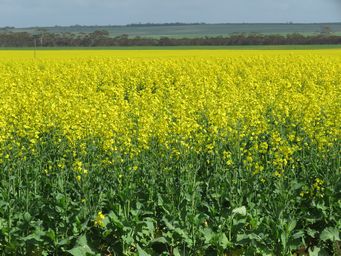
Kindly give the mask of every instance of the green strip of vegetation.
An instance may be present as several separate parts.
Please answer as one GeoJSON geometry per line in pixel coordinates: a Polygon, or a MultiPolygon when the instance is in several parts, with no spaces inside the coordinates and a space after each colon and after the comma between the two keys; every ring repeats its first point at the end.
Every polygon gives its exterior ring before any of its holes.
{"type": "MultiPolygon", "coordinates": [[[[309,50],[332,49],[341,49],[341,44],[333,44],[331,45],[259,45],[237,46],[134,46],[100,47],[39,47],[35,48],[39,51],[50,50],[309,50]]],[[[34,50],[34,47],[0,47],[0,50],[34,50]]]]}

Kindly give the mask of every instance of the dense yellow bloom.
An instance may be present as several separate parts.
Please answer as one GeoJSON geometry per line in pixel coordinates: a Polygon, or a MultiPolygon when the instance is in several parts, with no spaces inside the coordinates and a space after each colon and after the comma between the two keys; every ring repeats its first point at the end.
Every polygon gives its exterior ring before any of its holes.
{"type": "MultiPolygon", "coordinates": [[[[109,157],[102,161],[109,166],[128,158],[133,164],[131,169],[138,170],[138,164],[134,163],[135,158],[151,147],[152,143],[157,143],[170,152],[172,157],[179,158],[190,151],[216,158],[219,154],[227,168],[237,159],[248,170],[255,174],[261,173],[267,166],[272,166],[274,175],[281,176],[284,170],[295,163],[295,155],[305,147],[317,147],[321,155],[340,141],[341,50],[319,51],[152,51],[138,51],[41,52],[40,58],[32,60],[28,52],[0,52],[0,153],[3,159],[9,159],[7,141],[14,141],[18,138],[28,138],[29,149],[17,150],[34,152],[46,133],[58,130],[73,148],[73,169],[78,181],[92,169],[78,160],[87,153],[89,141],[97,140],[109,157]],[[225,142],[230,148],[220,148],[225,142]]],[[[46,163],[47,169],[55,165],[61,169],[68,168],[62,159],[55,163],[46,163]]],[[[57,146],[63,138],[59,137],[54,140],[57,146]]],[[[18,153],[18,157],[25,157],[24,153],[18,153]]],[[[19,139],[16,147],[22,147],[19,139]]]]}

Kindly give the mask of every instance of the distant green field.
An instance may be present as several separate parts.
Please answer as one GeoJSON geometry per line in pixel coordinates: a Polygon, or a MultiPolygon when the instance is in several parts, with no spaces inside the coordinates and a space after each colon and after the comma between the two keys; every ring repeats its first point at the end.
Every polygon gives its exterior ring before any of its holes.
{"type": "MultiPolygon", "coordinates": [[[[331,49],[341,49],[341,45],[250,45],[245,46],[135,46],[113,47],[38,47],[36,51],[57,50],[225,50],[223,49],[230,50],[308,50],[331,49]]],[[[0,50],[33,50],[33,48],[26,47],[20,48],[11,47],[9,48],[4,48],[0,47],[0,50]]]]}
{"type": "Polygon", "coordinates": [[[332,34],[337,35],[341,35],[341,23],[325,23],[303,24],[292,24],[288,23],[278,24],[272,24],[268,23],[264,24],[243,24],[199,24],[165,25],[149,25],[127,26],[75,26],[65,27],[57,26],[53,27],[19,28],[10,29],[8,30],[18,32],[20,31],[34,33],[39,33],[43,30],[54,33],[88,33],[93,32],[96,30],[107,30],[113,38],[114,37],[125,34],[131,37],[137,37],[135,36],[156,38],[165,37],[171,37],[175,38],[184,37],[219,36],[226,36],[243,33],[248,34],[252,34],[256,33],[261,34],[280,34],[282,35],[294,33],[298,33],[306,35],[316,35],[325,32],[326,28],[332,34]]]}

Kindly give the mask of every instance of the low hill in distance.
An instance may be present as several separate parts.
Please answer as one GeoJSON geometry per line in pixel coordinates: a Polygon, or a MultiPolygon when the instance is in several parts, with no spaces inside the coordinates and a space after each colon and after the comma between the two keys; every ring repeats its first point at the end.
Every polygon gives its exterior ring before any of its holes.
{"type": "Polygon", "coordinates": [[[67,26],[41,27],[16,28],[10,27],[0,28],[0,32],[27,32],[31,34],[39,34],[43,32],[50,33],[62,33],[85,34],[92,33],[95,31],[104,30],[109,32],[110,37],[115,37],[125,35],[132,37],[155,38],[167,37],[174,38],[195,38],[207,36],[211,37],[216,36],[229,36],[239,34],[256,34],[273,35],[271,34],[284,35],[296,33],[308,36],[323,34],[337,35],[341,37],[341,23],[272,23],[228,23],[216,24],[194,23],[190,24],[182,23],[166,23],[164,24],[133,24],[121,26],[107,25],[109,26],[83,26],[79,25],[67,26]]]}

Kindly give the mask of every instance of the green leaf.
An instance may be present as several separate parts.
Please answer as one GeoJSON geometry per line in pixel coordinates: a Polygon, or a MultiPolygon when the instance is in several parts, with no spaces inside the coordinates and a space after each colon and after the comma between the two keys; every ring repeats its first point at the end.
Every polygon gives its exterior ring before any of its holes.
{"type": "Polygon", "coordinates": [[[202,230],[202,234],[204,235],[206,245],[207,244],[209,244],[214,236],[214,231],[213,233],[212,229],[208,228],[206,228],[202,230]]]}
{"type": "Polygon", "coordinates": [[[51,239],[51,240],[55,242],[56,240],[56,235],[54,231],[55,230],[50,229],[46,232],[46,236],[51,239]]]}
{"type": "Polygon", "coordinates": [[[308,251],[309,252],[309,256],[329,256],[330,254],[325,250],[318,247],[314,247],[311,249],[310,247],[308,251]]]}
{"type": "Polygon", "coordinates": [[[221,233],[219,236],[219,245],[223,248],[225,249],[231,246],[231,244],[227,237],[224,233],[221,233]]]}
{"type": "Polygon", "coordinates": [[[304,231],[300,230],[301,231],[298,231],[291,236],[295,239],[298,239],[303,238],[305,234],[304,235],[304,231]]]}
{"type": "Polygon", "coordinates": [[[46,234],[43,231],[41,234],[37,233],[31,234],[23,238],[23,241],[33,241],[31,240],[39,242],[43,241],[42,236],[46,234]]]}
{"type": "Polygon", "coordinates": [[[193,244],[193,240],[191,238],[188,233],[183,230],[179,228],[175,228],[174,231],[175,233],[181,237],[184,241],[185,242],[190,246],[193,244]]]}
{"type": "Polygon", "coordinates": [[[249,239],[249,236],[245,234],[237,234],[237,239],[236,237],[237,241],[238,242],[249,239]]]}
{"type": "Polygon", "coordinates": [[[89,248],[83,247],[77,246],[79,247],[74,247],[73,249],[66,251],[68,252],[72,255],[75,256],[79,256],[94,255],[94,253],[90,250],[87,249],[89,248]]]}
{"type": "Polygon", "coordinates": [[[319,256],[319,253],[321,249],[320,248],[315,246],[316,247],[310,248],[309,249],[309,256],[319,256]]]}
{"type": "Polygon", "coordinates": [[[340,239],[339,234],[339,230],[335,228],[331,227],[328,227],[324,229],[321,234],[320,237],[321,240],[324,241],[330,240],[331,241],[339,241],[340,239]]]}
{"type": "Polygon", "coordinates": [[[70,239],[71,241],[72,237],[68,237],[67,239],[63,239],[59,240],[58,245],[61,246],[65,245],[70,244],[70,239]]]}
{"type": "Polygon", "coordinates": [[[153,239],[151,243],[155,243],[168,244],[167,240],[163,237],[159,237],[154,239],[153,239]]]}
{"type": "Polygon", "coordinates": [[[147,229],[149,234],[153,234],[155,229],[154,222],[150,219],[149,218],[145,221],[141,223],[145,224],[145,229],[147,229]]]}
{"type": "Polygon", "coordinates": [[[77,241],[77,244],[81,246],[86,245],[87,245],[87,239],[85,235],[84,235],[80,237],[79,237],[77,241]]]}
{"type": "Polygon", "coordinates": [[[306,230],[308,235],[313,238],[314,238],[317,232],[317,231],[310,228],[306,228],[308,229],[306,230]]]}
{"type": "Polygon", "coordinates": [[[288,243],[287,238],[287,237],[286,233],[282,233],[280,237],[281,239],[281,243],[284,249],[285,248],[287,247],[287,241],[288,243]]]}
{"type": "Polygon", "coordinates": [[[76,244],[73,249],[66,251],[69,252],[71,255],[76,256],[82,256],[91,255],[95,255],[95,254],[88,245],[87,243],[87,239],[85,235],[83,235],[77,240],[76,244]]]}
{"type": "Polygon", "coordinates": [[[239,215],[245,216],[246,214],[246,208],[245,206],[241,206],[243,207],[236,208],[232,210],[232,213],[237,214],[241,214],[239,215]]]}
{"type": "Polygon", "coordinates": [[[113,225],[117,228],[122,229],[124,227],[123,223],[119,220],[118,216],[113,212],[111,211],[108,215],[109,218],[113,225]]]}
{"type": "Polygon", "coordinates": [[[297,224],[296,220],[292,220],[288,223],[287,230],[288,235],[289,234],[293,231],[296,226],[296,222],[297,224]]]}
{"type": "Polygon", "coordinates": [[[164,217],[163,216],[162,220],[166,226],[169,230],[173,230],[176,228],[164,217]]]}
{"type": "Polygon", "coordinates": [[[175,247],[173,250],[173,255],[176,256],[181,256],[180,252],[179,251],[178,247],[175,247]]]}
{"type": "Polygon", "coordinates": [[[134,242],[134,238],[128,234],[123,236],[122,237],[122,241],[127,245],[132,245],[134,242]]]}
{"type": "Polygon", "coordinates": [[[24,220],[26,221],[24,222],[29,222],[32,218],[32,217],[29,212],[25,212],[23,216],[24,220]]]}
{"type": "Polygon", "coordinates": [[[138,254],[140,256],[152,256],[149,254],[145,251],[137,244],[137,248],[138,254]]]}

